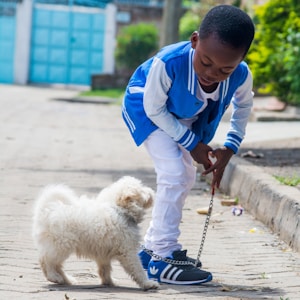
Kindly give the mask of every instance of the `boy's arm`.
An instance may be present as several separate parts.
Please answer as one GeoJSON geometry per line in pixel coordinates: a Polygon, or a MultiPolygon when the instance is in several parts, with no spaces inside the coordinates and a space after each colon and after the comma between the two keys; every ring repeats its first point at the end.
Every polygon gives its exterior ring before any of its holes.
{"type": "Polygon", "coordinates": [[[174,115],[173,115],[168,111],[167,106],[168,92],[172,84],[172,79],[168,75],[166,71],[164,62],[157,58],[155,58],[148,75],[144,93],[144,109],[148,118],[157,126],[164,131],[177,142],[190,151],[196,146],[199,140],[195,134],[184,125],[179,122],[174,115]]]}
{"type": "Polygon", "coordinates": [[[252,89],[253,85],[253,81],[251,72],[249,71],[246,79],[244,83],[239,87],[234,95],[232,102],[233,108],[230,123],[230,128],[227,134],[227,137],[224,146],[230,149],[236,154],[241,143],[244,138],[247,124],[251,111],[253,104],[253,95],[252,89]]]}
{"type": "Polygon", "coordinates": [[[253,102],[253,97],[252,86],[253,82],[250,70],[245,81],[237,90],[232,101],[233,105],[233,110],[231,118],[231,125],[229,131],[228,131],[226,140],[223,147],[218,148],[211,151],[210,155],[216,159],[215,163],[210,167],[203,172],[203,175],[213,172],[212,188],[213,186],[219,187],[225,168],[233,154],[237,153],[239,147],[244,137],[245,133],[245,129],[250,115],[253,102]]]}

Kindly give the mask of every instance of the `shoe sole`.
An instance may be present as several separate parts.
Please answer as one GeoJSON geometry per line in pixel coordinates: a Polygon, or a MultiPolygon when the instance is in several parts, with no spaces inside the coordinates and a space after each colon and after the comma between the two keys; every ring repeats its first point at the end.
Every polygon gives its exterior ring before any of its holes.
{"type": "Polygon", "coordinates": [[[210,281],[214,278],[212,277],[214,276],[210,275],[205,279],[194,281],[175,281],[163,278],[162,279],[154,277],[149,277],[150,280],[154,280],[160,283],[172,284],[177,285],[199,285],[210,281]]]}

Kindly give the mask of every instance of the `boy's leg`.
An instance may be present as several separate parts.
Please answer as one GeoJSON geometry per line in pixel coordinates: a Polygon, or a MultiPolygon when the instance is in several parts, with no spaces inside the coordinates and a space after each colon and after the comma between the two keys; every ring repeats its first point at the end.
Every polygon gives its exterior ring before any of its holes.
{"type": "MultiPolygon", "coordinates": [[[[145,146],[153,160],[157,176],[157,191],[152,214],[152,220],[149,228],[145,236],[145,246],[156,254],[164,258],[171,258],[171,261],[151,259],[148,263],[147,270],[148,277],[159,282],[182,285],[201,284],[212,280],[212,274],[196,267],[194,263],[190,264],[191,260],[187,257],[186,250],[181,250],[181,246],[178,242],[178,238],[180,233],[179,228],[182,215],[182,209],[187,195],[195,181],[196,169],[193,164],[192,159],[188,151],[182,148],[161,130],[155,130],[145,142],[145,146]]],[[[144,262],[140,254],[143,266],[144,262]]]]}
{"type": "Polygon", "coordinates": [[[179,226],[181,221],[183,205],[187,196],[195,181],[196,170],[189,152],[181,147],[169,137],[166,133],[158,129],[150,135],[144,143],[146,148],[154,163],[155,170],[157,175],[157,190],[152,213],[152,220],[145,237],[145,247],[152,250],[155,253],[163,257],[170,256],[176,250],[180,250],[181,246],[178,242],[178,238],[180,234],[179,226]]]}

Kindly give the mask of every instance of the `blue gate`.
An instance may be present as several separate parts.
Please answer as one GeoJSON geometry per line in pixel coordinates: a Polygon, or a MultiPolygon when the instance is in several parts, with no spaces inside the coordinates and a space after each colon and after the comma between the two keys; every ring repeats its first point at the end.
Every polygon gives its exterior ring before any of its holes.
{"type": "Polygon", "coordinates": [[[7,1],[0,0],[0,83],[13,83],[14,79],[14,59],[15,49],[16,15],[16,5],[18,1],[14,1],[6,0],[7,1]]]}
{"type": "Polygon", "coordinates": [[[30,65],[29,81],[35,83],[47,83],[51,84],[55,83],[81,85],[90,85],[91,75],[103,71],[104,59],[103,55],[104,47],[105,14],[102,8],[106,1],[60,0],[36,0],[34,4],[32,28],[32,35],[30,65]]]}

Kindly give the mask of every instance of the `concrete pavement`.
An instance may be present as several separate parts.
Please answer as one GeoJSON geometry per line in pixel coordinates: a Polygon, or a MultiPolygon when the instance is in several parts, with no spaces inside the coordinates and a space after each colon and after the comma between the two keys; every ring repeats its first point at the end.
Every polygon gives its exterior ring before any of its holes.
{"type": "MultiPolygon", "coordinates": [[[[34,200],[42,187],[50,183],[64,182],[80,194],[95,195],[102,188],[124,175],[136,176],[154,188],[155,184],[155,176],[151,162],[142,146],[138,149],[133,143],[121,119],[119,106],[103,104],[63,101],[77,96],[77,91],[30,87],[0,85],[0,119],[1,123],[0,132],[0,299],[53,299],[57,300],[70,299],[82,300],[103,299],[152,299],[156,298],[165,299],[258,299],[295,300],[300,299],[300,253],[294,251],[266,226],[250,214],[251,210],[247,208],[241,217],[233,216],[230,207],[221,206],[221,200],[229,197],[219,192],[215,197],[213,213],[201,259],[204,268],[212,272],[214,276],[214,281],[201,286],[185,286],[161,285],[158,291],[142,292],[116,262],[113,267],[113,273],[118,287],[106,288],[100,286],[96,272],[96,265],[92,262],[71,257],[64,268],[78,279],[79,284],[75,286],[57,286],[46,281],[38,265],[37,256],[31,237],[31,219],[34,200]]],[[[206,182],[198,180],[196,185],[188,199],[184,211],[181,229],[181,242],[188,251],[189,256],[196,257],[201,239],[205,216],[197,214],[197,208],[207,206],[210,198],[209,187],[206,182]]],[[[299,123],[282,123],[273,122],[262,125],[255,123],[249,123],[247,138],[271,137],[272,133],[276,131],[276,138],[285,137],[288,131],[290,139],[299,134],[299,123]],[[259,135],[251,135],[251,129],[258,131],[259,135]]],[[[225,121],[221,126],[214,142],[219,143],[228,125],[225,121]]],[[[240,183],[227,182],[233,197],[240,183]]],[[[144,234],[150,219],[149,211],[140,229],[144,234]]],[[[240,177],[230,171],[225,177],[240,177]]],[[[233,163],[233,169],[242,167],[240,163],[233,163]]],[[[244,183],[243,189],[250,188],[244,183]]]]}
{"type": "MultiPolygon", "coordinates": [[[[281,167],[270,167],[266,173],[267,168],[263,169],[252,164],[238,156],[234,156],[225,171],[221,186],[222,190],[227,194],[239,198],[244,207],[254,216],[265,224],[276,233],[284,241],[295,250],[300,252],[300,188],[283,185],[276,180],[273,175],[281,173],[285,176],[291,176],[295,175],[300,176],[300,163],[299,161],[292,165],[284,165],[281,167]]],[[[275,112],[262,110],[263,107],[268,105],[269,98],[255,98],[253,112],[251,118],[253,121],[248,123],[246,135],[239,153],[243,153],[243,148],[251,148],[257,153],[262,149],[267,148],[276,149],[278,153],[286,152],[291,149],[289,155],[298,157],[300,149],[300,109],[293,107],[287,107],[284,112],[275,112]],[[299,152],[293,154],[293,150],[299,152]],[[258,122],[255,120],[263,120],[258,122]]],[[[220,127],[214,139],[214,143],[222,144],[229,123],[223,122],[220,127]]],[[[230,110],[227,114],[227,121],[230,113],[230,110]]]]}

